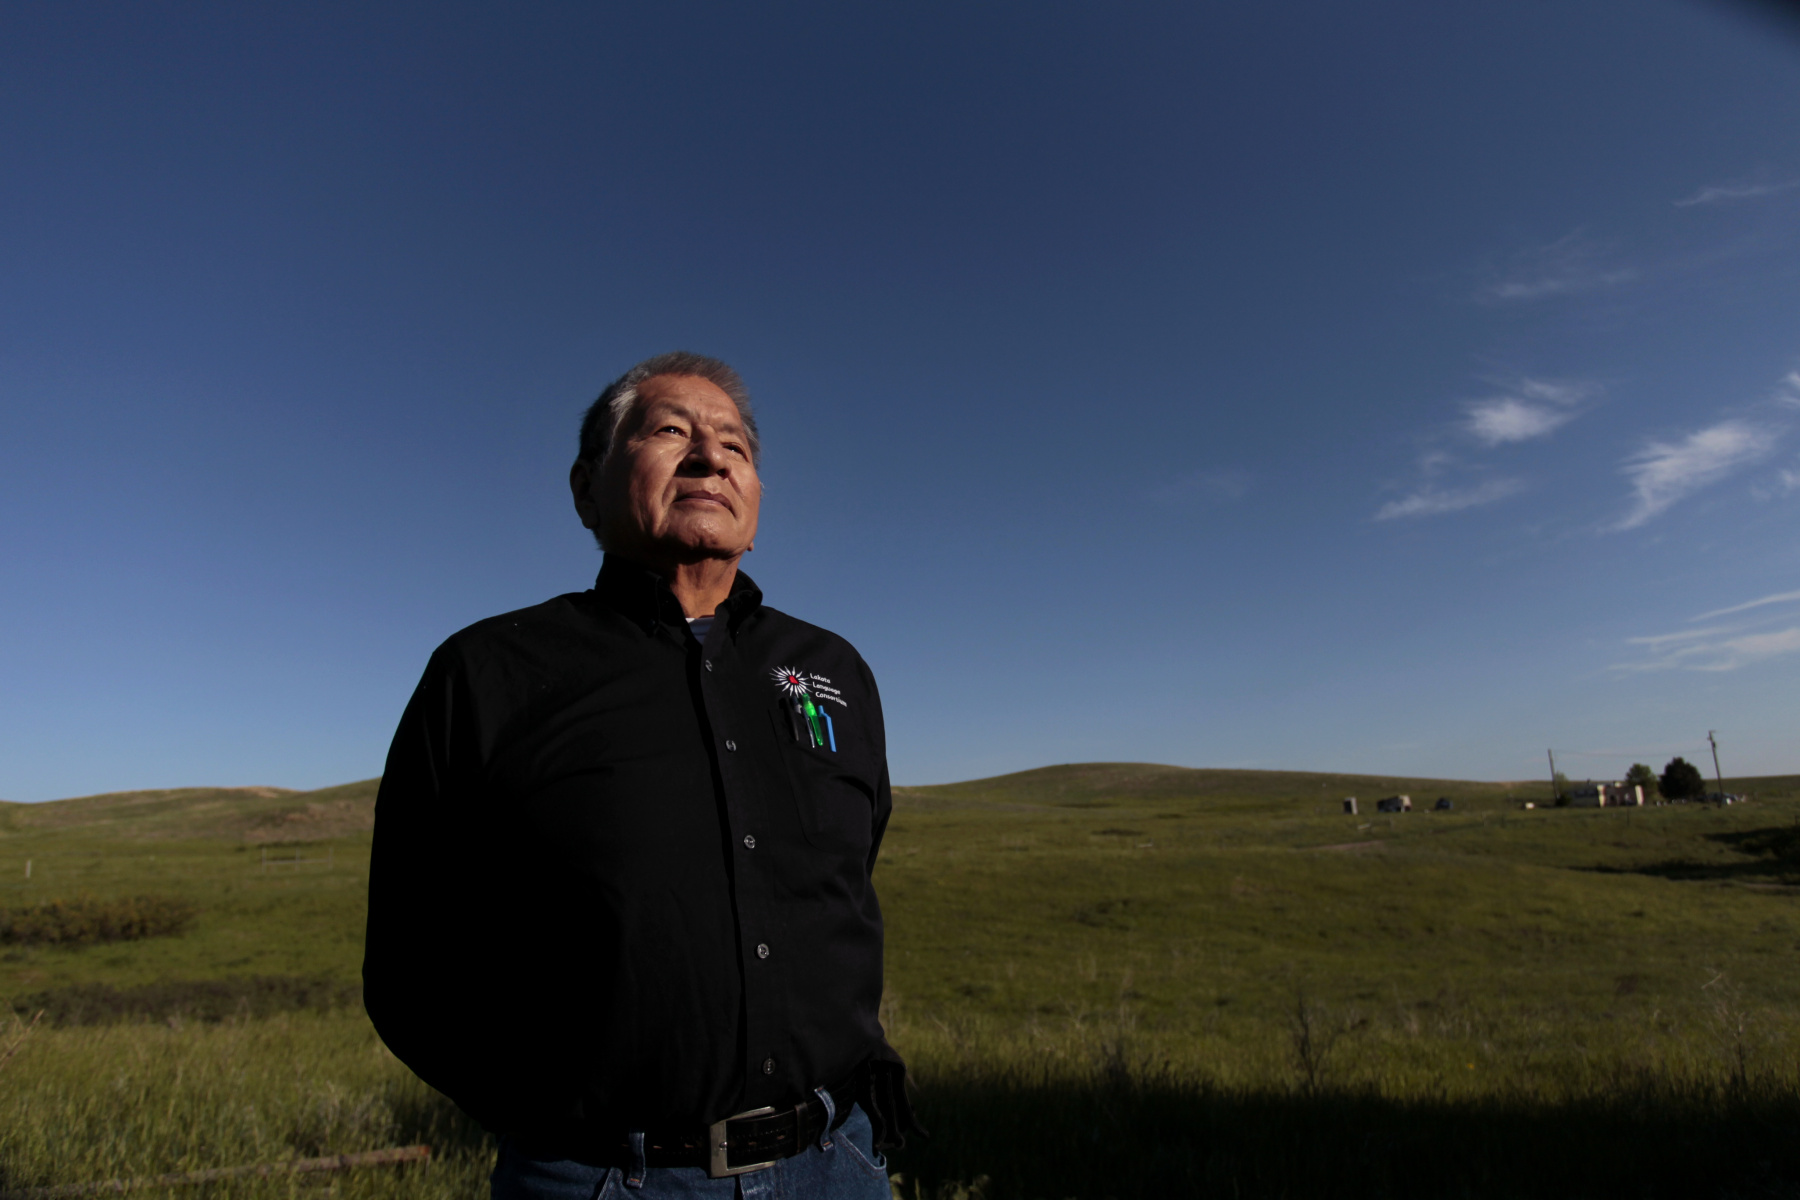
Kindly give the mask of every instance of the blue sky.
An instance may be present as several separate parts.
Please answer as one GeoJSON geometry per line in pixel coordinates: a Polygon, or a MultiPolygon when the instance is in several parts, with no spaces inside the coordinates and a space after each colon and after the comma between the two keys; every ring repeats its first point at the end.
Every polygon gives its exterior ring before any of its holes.
{"type": "Polygon", "coordinates": [[[1382,3],[1355,5],[46,5],[0,7],[0,745],[0,796],[25,801],[127,788],[211,784],[324,785],[377,774],[397,716],[433,645],[469,621],[589,585],[598,561],[563,483],[582,406],[633,360],[679,346],[737,363],[759,400],[768,493],[759,547],[745,563],[775,605],[850,636],[882,681],[895,779],[920,784],[1084,759],[1536,779],[1548,746],[1577,779],[1700,753],[1716,728],[1727,773],[1800,772],[1800,140],[1800,38],[1750,11],[1690,2],[1382,3]]]}

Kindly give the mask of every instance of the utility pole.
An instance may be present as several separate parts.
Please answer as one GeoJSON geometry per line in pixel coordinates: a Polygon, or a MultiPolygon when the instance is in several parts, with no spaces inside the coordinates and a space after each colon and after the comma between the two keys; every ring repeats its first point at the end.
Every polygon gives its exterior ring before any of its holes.
{"type": "Polygon", "coordinates": [[[1715,778],[1718,784],[1722,804],[1724,791],[1722,781],[1722,775],[1720,771],[1715,732],[1709,729],[1708,738],[1715,766],[1715,778]]]}
{"type": "Polygon", "coordinates": [[[1553,748],[1546,751],[1549,759],[1551,778],[1552,802],[1559,800],[1560,796],[1556,778],[1556,770],[1554,760],[1553,748]]]}

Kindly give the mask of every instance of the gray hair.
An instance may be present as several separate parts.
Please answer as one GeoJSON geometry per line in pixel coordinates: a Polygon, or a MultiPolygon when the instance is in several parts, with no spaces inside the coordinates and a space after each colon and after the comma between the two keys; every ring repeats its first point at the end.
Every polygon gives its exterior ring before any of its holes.
{"type": "Polygon", "coordinates": [[[635,365],[606,387],[586,411],[581,425],[578,461],[597,463],[605,458],[639,396],[640,385],[654,376],[689,376],[704,379],[718,387],[734,402],[743,424],[753,466],[760,463],[760,442],[747,388],[737,371],[719,359],[684,351],[673,351],[647,359],[635,365]]]}

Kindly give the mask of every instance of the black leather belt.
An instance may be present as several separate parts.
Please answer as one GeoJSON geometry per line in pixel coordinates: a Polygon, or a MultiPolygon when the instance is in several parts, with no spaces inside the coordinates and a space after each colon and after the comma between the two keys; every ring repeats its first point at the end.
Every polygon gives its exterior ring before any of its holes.
{"type": "MultiPolygon", "coordinates": [[[[758,1171],[803,1151],[826,1131],[826,1105],[816,1094],[791,1107],[762,1107],[733,1115],[704,1128],[681,1131],[645,1131],[643,1165],[650,1167],[704,1167],[714,1179],[758,1171]]],[[[549,1145],[526,1136],[514,1136],[514,1144],[526,1155],[537,1158],[571,1158],[600,1165],[634,1167],[638,1162],[629,1135],[580,1139],[585,1144],[572,1153],[562,1138],[549,1145]]],[[[829,1091],[835,1112],[830,1128],[841,1126],[858,1097],[858,1076],[829,1091]]]]}

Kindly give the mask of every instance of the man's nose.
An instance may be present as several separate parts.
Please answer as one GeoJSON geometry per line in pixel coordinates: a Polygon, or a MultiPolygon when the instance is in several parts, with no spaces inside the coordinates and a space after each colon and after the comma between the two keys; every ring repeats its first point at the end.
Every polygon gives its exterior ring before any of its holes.
{"type": "Polygon", "coordinates": [[[730,459],[720,438],[707,430],[696,430],[690,442],[689,452],[683,464],[691,469],[717,472],[725,469],[730,459]]]}

